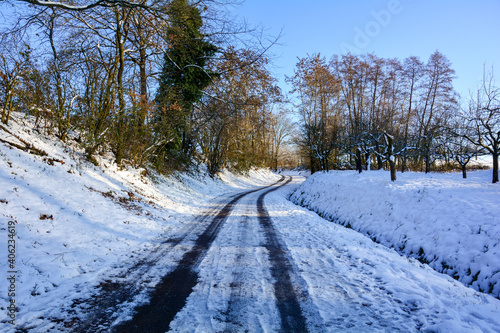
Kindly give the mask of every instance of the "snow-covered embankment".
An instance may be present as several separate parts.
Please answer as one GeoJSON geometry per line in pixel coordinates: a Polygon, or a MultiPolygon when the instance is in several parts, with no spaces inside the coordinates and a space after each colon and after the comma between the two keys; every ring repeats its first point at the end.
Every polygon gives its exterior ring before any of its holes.
{"type": "Polygon", "coordinates": [[[489,183],[492,171],[483,171],[471,172],[468,179],[462,179],[458,173],[442,174],[434,174],[409,173],[399,174],[397,182],[391,182],[387,173],[383,171],[372,171],[359,174],[349,171],[336,171],[328,173],[317,173],[307,179],[290,197],[293,202],[313,210],[323,217],[353,229],[367,235],[377,242],[393,248],[400,253],[420,260],[429,264],[433,269],[450,275],[477,290],[489,293],[496,297],[500,297],[500,206],[498,202],[500,195],[500,185],[489,183]]]}
{"type": "Polygon", "coordinates": [[[266,170],[251,171],[249,177],[240,176],[227,172],[221,174],[222,180],[213,179],[204,174],[177,173],[167,177],[155,174],[150,170],[148,178],[144,169],[128,167],[117,168],[112,155],[97,156],[101,167],[95,166],[85,160],[82,150],[71,137],[65,144],[53,136],[41,135],[34,128],[33,119],[15,113],[6,131],[0,129],[0,260],[0,332],[6,332],[14,328],[10,321],[23,328],[49,332],[52,318],[71,320],[63,309],[71,308],[73,301],[90,297],[101,283],[137,262],[164,240],[197,221],[195,217],[209,207],[214,198],[275,182],[280,177],[266,170]],[[22,146],[26,141],[46,156],[31,154],[14,146],[22,146]],[[6,307],[14,301],[15,311],[9,312],[6,307]],[[12,277],[12,288],[7,289],[7,277],[12,277]]]}

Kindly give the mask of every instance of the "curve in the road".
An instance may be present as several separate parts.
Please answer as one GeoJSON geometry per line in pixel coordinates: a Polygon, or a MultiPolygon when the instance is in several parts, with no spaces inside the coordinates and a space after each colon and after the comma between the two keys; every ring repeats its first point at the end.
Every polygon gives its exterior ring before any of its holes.
{"type": "Polygon", "coordinates": [[[195,269],[207,252],[234,206],[240,199],[249,194],[275,185],[286,179],[282,176],[280,180],[273,184],[253,190],[242,193],[236,196],[219,211],[210,224],[205,230],[197,239],[193,248],[184,255],[175,269],[168,274],[157,284],[148,304],[143,305],[136,309],[136,312],[132,320],[123,323],[113,328],[112,332],[151,332],[165,332],[169,330],[170,323],[178,312],[185,306],[187,298],[191,294],[198,279],[198,274],[195,269]]]}

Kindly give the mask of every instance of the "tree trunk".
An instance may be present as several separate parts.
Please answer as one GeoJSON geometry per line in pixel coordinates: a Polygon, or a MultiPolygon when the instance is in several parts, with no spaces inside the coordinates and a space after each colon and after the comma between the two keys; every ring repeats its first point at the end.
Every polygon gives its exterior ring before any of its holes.
{"type": "Polygon", "coordinates": [[[393,154],[393,138],[390,134],[384,133],[386,139],[387,145],[387,160],[389,161],[391,182],[392,181],[396,181],[396,170],[395,157],[393,154]]]}
{"type": "Polygon", "coordinates": [[[396,173],[396,165],[394,160],[394,156],[392,154],[389,159],[390,171],[391,181],[396,181],[397,178],[396,173]]]}
{"type": "Polygon", "coordinates": [[[362,168],[361,153],[359,149],[357,149],[356,154],[356,167],[359,173],[362,173],[362,168]]]}
{"type": "Polygon", "coordinates": [[[425,172],[426,174],[430,172],[430,153],[427,149],[425,153],[425,159],[424,157],[425,163],[425,172]]]}
{"type": "Polygon", "coordinates": [[[8,125],[8,121],[10,117],[10,114],[12,106],[12,93],[13,92],[9,91],[4,107],[2,115],[2,123],[6,125],[8,125]]]}
{"type": "Polygon", "coordinates": [[[462,174],[464,179],[468,178],[467,177],[467,175],[466,164],[462,164],[462,174]]]}
{"type": "Polygon", "coordinates": [[[118,10],[115,15],[116,17],[117,30],[115,32],[116,54],[118,65],[117,75],[116,79],[117,83],[117,90],[118,106],[116,124],[117,129],[116,136],[116,146],[115,157],[116,163],[120,168],[122,165],[122,161],[125,157],[126,124],[125,113],[126,105],[124,93],[123,77],[125,68],[125,48],[124,41],[126,39],[128,32],[124,22],[126,19],[126,15],[122,14],[122,16],[118,10]]]}
{"type": "Polygon", "coordinates": [[[493,155],[493,176],[492,183],[496,183],[499,182],[499,158],[498,160],[499,154],[500,153],[496,152],[493,155]]]}
{"type": "Polygon", "coordinates": [[[312,153],[310,155],[310,166],[311,174],[315,173],[316,172],[315,163],[315,159],[312,153]]]}
{"type": "Polygon", "coordinates": [[[69,128],[69,113],[67,119],[65,119],[65,103],[63,93],[63,86],[61,73],[60,66],[60,60],[54,39],[55,25],[56,16],[51,16],[49,23],[49,31],[48,35],[50,46],[52,51],[52,55],[54,64],[53,69],[53,73],[55,81],[56,88],[57,102],[55,113],[57,118],[58,130],[58,135],[61,140],[65,142],[66,135],[69,128]]]}
{"type": "Polygon", "coordinates": [[[140,58],[139,63],[140,88],[140,96],[139,121],[139,127],[141,130],[144,128],[146,120],[146,116],[148,104],[147,81],[146,61],[147,55],[143,47],[139,51],[140,58]]]}

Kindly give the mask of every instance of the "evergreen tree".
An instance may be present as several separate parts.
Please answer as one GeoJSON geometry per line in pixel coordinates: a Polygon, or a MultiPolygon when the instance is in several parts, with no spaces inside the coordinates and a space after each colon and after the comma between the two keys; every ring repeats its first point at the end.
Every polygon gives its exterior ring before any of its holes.
{"type": "Polygon", "coordinates": [[[193,145],[190,130],[190,122],[193,108],[202,96],[202,91],[211,81],[214,74],[208,70],[207,65],[209,59],[214,55],[217,50],[216,46],[209,42],[201,30],[203,23],[200,11],[186,0],[173,0],[168,10],[170,26],[167,31],[168,41],[168,48],[164,55],[164,63],[160,79],[160,83],[156,98],[157,112],[155,119],[155,134],[162,144],[158,148],[155,160],[156,166],[162,168],[164,163],[169,163],[168,167],[178,168],[186,164],[192,155],[193,145]]]}

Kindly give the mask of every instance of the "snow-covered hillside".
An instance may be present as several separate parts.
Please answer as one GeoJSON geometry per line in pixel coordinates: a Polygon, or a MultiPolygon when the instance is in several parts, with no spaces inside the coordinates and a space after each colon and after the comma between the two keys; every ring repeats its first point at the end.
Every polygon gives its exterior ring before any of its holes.
{"type": "Polygon", "coordinates": [[[163,177],[158,175],[144,176],[143,169],[126,168],[120,171],[109,156],[102,157],[100,162],[103,167],[99,168],[85,161],[77,146],[65,146],[57,138],[40,135],[36,133],[30,120],[15,114],[8,128],[15,137],[0,129],[0,139],[22,146],[20,139],[33,145],[37,150],[46,152],[46,156],[33,155],[0,142],[0,259],[0,332],[10,327],[7,308],[10,300],[5,282],[9,276],[15,275],[15,304],[20,312],[16,313],[15,324],[36,326],[40,318],[59,317],[61,307],[68,307],[74,299],[89,296],[95,289],[97,285],[121,267],[131,264],[154,247],[165,234],[169,234],[193,222],[192,216],[201,213],[212,199],[258,185],[268,185],[281,177],[266,171],[250,172],[250,177],[236,176],[227,172],[221,175],[223,181],[200,175],[175,174],[170,177],[163,177]],[[8,239],[13,239],[15,244],[15,261],[8,262],[8,239]],[[16,236],[8,237],[15,232],[16,236]]]}
{"type": "Polygon", "coordinates": [[[307,179],[291,196],[291,200],[316,212],[325,218],[350,227],[385,245],[395,248],[399,253],[418,258],[439,272],[443,272],[476,289],[500,298],[500,185],[491,183],[491,171],[482,171],[470,172],[467,179],[463,179],[459,173],[432,174],[414,173],[410,172],[399,174],[397,182],[390,182],[388,173],[383,171],[371,171],[360,174],[349,171],[326,173],[317,173],[307,179]]]}

